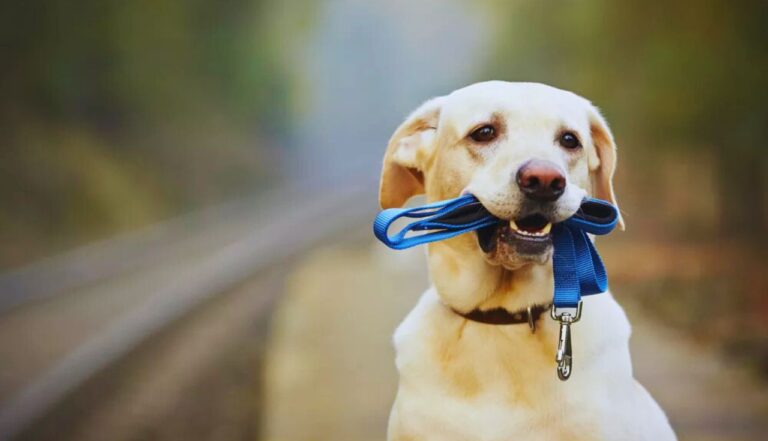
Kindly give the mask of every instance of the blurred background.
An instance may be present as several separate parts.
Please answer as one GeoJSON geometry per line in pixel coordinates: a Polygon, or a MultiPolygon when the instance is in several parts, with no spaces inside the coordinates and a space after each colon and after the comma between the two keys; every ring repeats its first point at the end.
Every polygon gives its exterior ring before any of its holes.
{"type": "Polygon", "coordinates": [[[759,440],[768,431],[768,251],[768,156],[765,152],[768,92],[768,12],[763,1],[670,0],[661,6],[641,0],[528,1],[236,0],[77,1],[35,0],[0,4],[0,284],[0,440],[383,440],[396,382],[390,335],[427,285],[422,251],[395,253],[375,244],[370,233],[380,161],[389,134],[412,109],[428,98],[485,79],[543,82],[584,95],[601,108],[619,143],[618,193],[628,229],[599,241],[615,293],[633,321],[633,357],[637,376],[664,406],[681,440],[759,440]]]}

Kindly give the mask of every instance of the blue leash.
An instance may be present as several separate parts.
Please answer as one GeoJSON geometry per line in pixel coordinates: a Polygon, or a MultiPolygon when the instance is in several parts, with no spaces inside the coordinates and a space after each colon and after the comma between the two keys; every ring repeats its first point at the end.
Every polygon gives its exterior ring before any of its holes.
{"type": "MultiPolygon", "coordinates": [[[[604,200],[585,198],[578,212],[563,222],[553,225],[552,233],[554,249],[553,262],[554,284],[553,306],[551,312],[552,318],[561,323],[560,338],[556,359],[559,379],[566,380],[570,377],[572,361],[570,325],[578,321],[581,315],[581,297],[607,291],[607,274],[602,261],[588,234],[603,235],[610,233],[618,223],[618,211],[614,206],[604,200]],[[559,312],[559,309],[575,308],[576,312],[559,312]]],[[[473,195],[468,194],[457,198],[412,208],[384,210],[378,214],[373,223],[373,234],[388,247],[400,250],[427,243],[443,240],[502,222],[486,210],[473,195]],[[408,224],[393,236],[389,236],[388,230],[395,221],[402,218],[419,219],[408,224]]]]}
{"type": "Polygon", "coordinates": [[[381,241],[390,248],[400,250],[427,243],[446,239],[498,223],[500,220],[491,215],[473,195],[468,194],[458,198],[434,203],[412,208],[384,210],[377,215],[373,224],[374,235],[381,241]],[[392,223],[401,218],[422,219],[406,225],[403,229],[393,236],[389,236],[387,232],[392,223]],[[417,231],[432,231],[424,234],[406,237],[407,234],[417,231]]]}
{"type": "Polygon", "coordinates": [[[607,290],[607,274],[603,263],[594,245],[587,234],[604,235],[610,233],[618,223],[618,211],[614,206],[602,200],[588,198],[583,201],[579,210],[575,215],[563,222],[553,226],[553,242],[554,246],[553,267],[555,286],[553,302],[555,307],[577,307],[581,300],[581,296],[601,293],[607,290]]]}
{"type": "MultiPolygon", "coordinates": [[[[604,292],[607,288],[607,276],[602,260],[586,234],[604,235],[610,233],[618,223],[618,212],[610,203],[597,199],[588,198],[583,201],[579,211],[569,219],[553,226],[553,242],[554,246],[553,267],[555,286],[553,304],[557,307],[577,307],[583,295],[590,295],[604,292]]],[[[489,213],[473,195],[468,194],[457,198],[412,208],[383,210],[374,220],[373,229],[375,236],[390,248],[400,250],[427,243],[443,240],[502,222],[489,213]],[[395,221],[402,218],[419,219],[408,224],[393,236],[388,236],[388,230],[395,221]],[[423,234],[412,234],[420,231],[428,231],[423,234]]]]}

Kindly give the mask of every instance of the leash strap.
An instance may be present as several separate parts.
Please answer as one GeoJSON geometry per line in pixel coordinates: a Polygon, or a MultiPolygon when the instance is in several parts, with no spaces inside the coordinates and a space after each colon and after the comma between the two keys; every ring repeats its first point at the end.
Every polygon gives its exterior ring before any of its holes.
{"type": "Polygon", "coordinates": [[[473,195],[468,194],[455,199],[437,202],[418,207],[401,209],[388,209],[379,213],[373,222],[373,231],[375,236],[387,246],[394,249],[400,250],[427,243],[451,238],[461,234],[496,224],[499,220],[490,214],[473,195]],[[393,223],[402,218],[421,219],[410,223],[393,236],[388,235],[388,230],[393,223]],[[412,234],[420,231],[430,231],[423,234],[412,234]]]}
{"type": "Polygon", "coordinates": [[[584,200],[579,210],[575,215],[563,222],[553,226],[553,239],[554,247],[553,266],[555,290],[553,302],[556,307],[577,307],[583,295],[593,295],[607,290],[607,274],[603,263],[588,234],[603,235],[610,233],[615,227],[618,221],[618,211],[610,204],[602,200],[589,198],[584,200]]]}
{"type": "MultiPolygon", "coordinates": [[[[609,203],[598,199],[586,198],[575,215],[563,222],[553,226],[553,241],[554,247],[553,266],[555,287],[553,303],[555,307],[577,307],[582,295],[590,295],[604,292],[607,288],[607,276],[602,260],[587,234],[604,235],[612,231],[618,222],[618,211],[609,203]]],[[[499,219],[490,214],[473,195],[467,194],[455,199],[441,201],[418,207],[384,210],[374,219],[373,232],[378,239],[391,248],[400,250],[431,242],[443,240],[499,223],[499,219]],[[389,227],[400,218],[418,219],[408,224],[393,236],[388,235],[389,227]]]]}

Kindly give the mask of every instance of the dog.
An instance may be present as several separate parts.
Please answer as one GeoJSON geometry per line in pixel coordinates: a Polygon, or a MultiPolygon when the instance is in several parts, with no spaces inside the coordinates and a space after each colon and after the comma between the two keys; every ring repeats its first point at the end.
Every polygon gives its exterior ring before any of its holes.
{"type": "Polygon", "coordinates": [[[626,315],[609,292],[585,298],[582,319],[573,325],[574,372],[568,382],[559,381],[554,368],[560,324],[546,317],[552,301],[553,287],[551,225],[573,216],[587,194],[617,204],[612,181],[616,163],[616,145],[605,119],[589,101],[573,93],[541,84],[493,81],[474,84],[422,104],[397,129],[386,147],[378,197],[382,208],[401,207],[414,195],[425,194],[429,202],[453,198],[471,192],[491,214],[505,221],[483,233],[469,233],[428,245],[427,256],[431,285],[393,335],[400,382],[388,425],[388,441],[631,440],[665,441],[677,439],[666,416],[648,392],[634,379],[628,345],[631,330],[626,315]],[[520,324],[494,324],[491,318],[498,316],[523,318],[520,324]]]}

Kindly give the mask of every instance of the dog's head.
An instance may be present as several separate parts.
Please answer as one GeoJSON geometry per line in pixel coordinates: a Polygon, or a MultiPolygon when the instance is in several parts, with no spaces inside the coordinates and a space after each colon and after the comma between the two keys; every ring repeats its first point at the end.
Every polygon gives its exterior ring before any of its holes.
{"type": "Polygon", "coordinates": [[[587,193],[616,204],[612,182],[616,159],[615,146],[612,135],[597,109],[585,99],[572,93],[541,84],[492,81],[475,84],[427,102],[414,111],[392,136],[385,155],[380,187],[380,205],[385,208],[402,206],[411,196],[425,193],[429,201],[453,198],[467,192],[475,195],[490,212],[504,221],[497,226],[430,246],[430,267],[435,283],[454,286],[472,284],[482,287],[491,283],[481,279],[548,262],[552,254],[551,225],[574,215],[587,193]]]}

